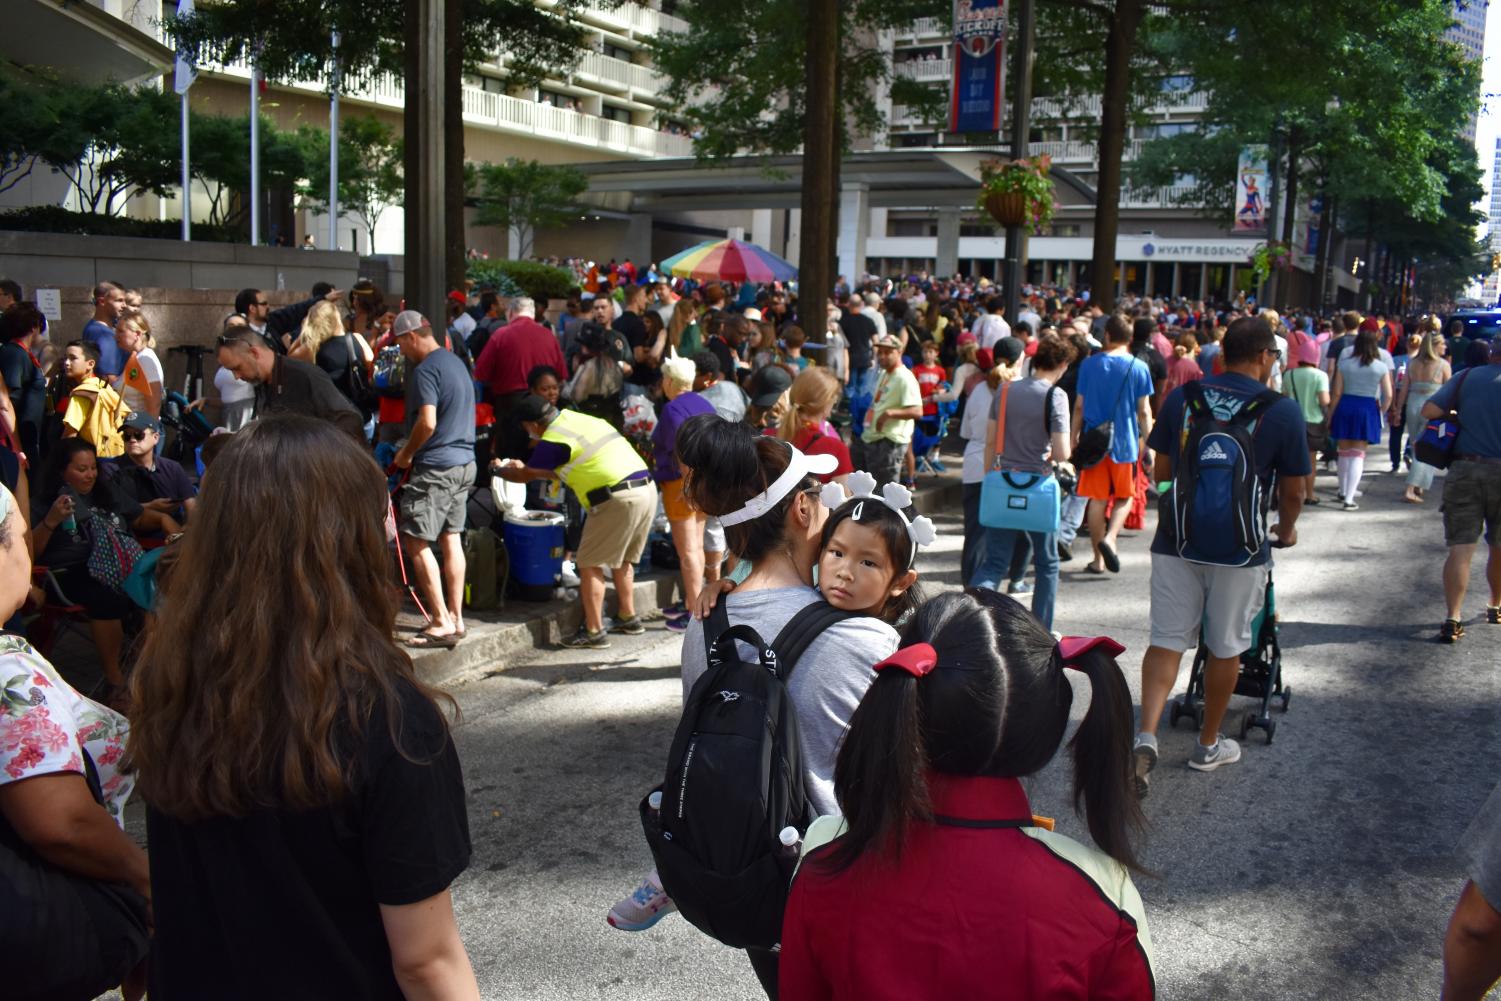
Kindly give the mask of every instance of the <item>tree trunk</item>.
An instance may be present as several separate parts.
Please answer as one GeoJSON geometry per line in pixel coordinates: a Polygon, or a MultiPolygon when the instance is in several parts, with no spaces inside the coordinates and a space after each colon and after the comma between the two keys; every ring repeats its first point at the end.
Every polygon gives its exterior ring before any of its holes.
{"type": "Polygon", "coordinates": [[[798,317],[812,339],[822,340],[826,323],[824,306],[833,286],[835,235],[833,227],[834,209],[838,199],[840,147],[835,111],[837,99],[836,76],[839,41],[839,13],[837,0],[811,0],[808,6],[805,76],[807,86],[802,169],[798,317]]]}
{"type": "Polygon", "coordinates": [[[1372,295],[1366,288],[1374,283],[1376,275],[1373,258],[1375,248],[1374,241],[1374,202],[1367,202],[1365,241],[1361,272],[1358,282],[1359,287],[1357,302],[1361,303],[1361,308],[1367,312],[1371,309],[1372,295]]]}
{"type": "MultiPolygon", "coordinates": [[[[464,136],[462,90],[463,58],[463,29],[462,4],[456,0],[448,0],[452,5],[446,20],[445,45],[444,123],[445,139],[444,161],[445,181],[445,207],[447,242],[444,255],[445,289],[463,291],[466,274],[466,247],[464,169],[464,136]]],[[[446,323],[446,317],[432,317],[435,327],[440,322],[446,323]]]]}
{"type": "MultiPolygon", "coordinates": [[[[1284,189],[1285,197],[1280,241],[1291,251],[1294,241],[1295,219],[1298,191],[1298,166],[1300,139],[1297,128],[1289,129],[1287,171],[1284,189]]],[[[1279,311],[1286,312],[1292,281],[1292,266],[1289,258],[1289,268],[1278,275],[1276,307],[1279,311]]]]}
{"type": "Polygon", "coordinates": [[[418,141],[418,100],[416,89],[419,73],[418,52],[421,40],[421,21],[418,3],[408,3],[404,5],[403,50],[405,84],[405,102],[403,110],[403,131],[408,138],[403,147],[404,198],[404,287],[399,290],[390,289],[382,290],[390,297],[399,292],[404,296],[421,286],[422,259],[417,250],[420,243],[419,217],[414,208],[418,205],[421,188],[421,161],[418,141]]]}
{"type": "Polygon", "coordinates": [[[1323,192],[1319,233],[1320,237],[1315,260],[1314,289],[1312,303],[1317,310],[1321,311],[1329,304],[1326,292],[1332,254],[1333,233],[1332,229],[1334,200],[1327,190],[1326,178],[1324,183],[1320,183],[1323,192]]]}
{"type": "Polygon", "coordinates": [[[1132,74],[1131,59],[1136,34],[1145,12],[1145,0],[1117,0],[1106,39],[1105,72],[1098,151],[1099,165],[1091,274],[1091,300],[1109,313],[1115,304],[1116,284],[1115,274],[1123,157],[1127,126],[1126,120],[1132,74]]]}

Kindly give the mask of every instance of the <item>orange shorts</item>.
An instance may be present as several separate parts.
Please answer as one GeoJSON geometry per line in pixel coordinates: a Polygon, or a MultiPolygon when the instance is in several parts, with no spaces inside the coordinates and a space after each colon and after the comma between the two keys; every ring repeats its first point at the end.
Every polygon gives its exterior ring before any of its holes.
{"type": "Polygon", "coordinates": [[[669,522],[687,520],[702,516],[699,512],[690,506],[683,493],[684,478],[664,482],[659,484],[665,511],[669,522]]]}
{"type": "Polygon", "coordinates": [[[1107,501],[1113,498],[1127,500],[1134,498],[1135,463],[1119,463],[1107,458],[1097,464],[1080,472],[1076,495],[1094,500],[1107,501]]]}

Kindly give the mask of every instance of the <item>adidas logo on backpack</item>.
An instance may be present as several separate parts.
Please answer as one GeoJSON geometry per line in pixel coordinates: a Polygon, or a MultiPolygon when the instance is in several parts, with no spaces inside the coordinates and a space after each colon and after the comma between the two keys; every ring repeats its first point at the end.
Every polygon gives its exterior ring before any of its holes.
{"type": "Polygon", "coordinates": [[[1213,461],[1225,462],[1230,458],[1229,453],[1222,447],[1218,441],[1210,440],[1200,454],[1200,462],[1213,461]]]}
{"type": "Polygon", "coordinates": [[[1258,556],[1266,539],[1266,517],[1268,501],[1257,473],[1252,425],[1281,395],[1269,389],[1244,403],[1234,415],[1222,421],[1209,405],[1198,381],[1184,385],[1184,432],[1179,461],[1170,495],[1178,555],[1192,563],[1243,567],[1258,556]]]}

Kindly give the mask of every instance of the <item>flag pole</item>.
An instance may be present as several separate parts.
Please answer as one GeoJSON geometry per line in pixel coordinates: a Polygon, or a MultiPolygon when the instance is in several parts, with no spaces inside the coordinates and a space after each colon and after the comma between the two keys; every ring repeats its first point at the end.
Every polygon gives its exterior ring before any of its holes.
{"type": "Polygon", "coordinates": [[[328,249],[338,250],[338,226],[339,210],[338,187],[339,162],[338,151],[339,125],[339,97],[341,85],[341,76],[338,52],[340,41],[340,34],[336,29],[332,34],[333,68],[330,91],[329,165],[329,215],[328,224],[329,240],[328,249]]]}
{"type": "Polygon", "coordinates": [[[191,240],[191,198],[189,144],[189,101],[185,89],[181,96],[181,186],[182,190],[181,203],[181,239],[186,242],[191,240]]]}
{"type": "Polygon", "coordinates": [[[260,173],[259,168],[260,150],[258,120],[259,112],[259,73],[257,63],[252,59],[250,81],[250,198],[251,202],[249,242],[252,247],[260,243],[260,173]]]}

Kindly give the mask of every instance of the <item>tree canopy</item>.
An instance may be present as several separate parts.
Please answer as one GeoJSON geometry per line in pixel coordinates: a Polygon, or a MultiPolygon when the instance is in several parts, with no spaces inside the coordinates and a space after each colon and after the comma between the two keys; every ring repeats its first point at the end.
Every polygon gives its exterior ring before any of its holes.
{"type": "MultiPolygon", "coordinates": [[[[375,232],[379,219],[390,206],[400,203],[404,188],[403,162],[404,142],[394,129],[371,115],[346,115],[340,119],[338,193],[340,210],[359,218],[367,232],[371,254],[376,253],[375,232]]],[[[328,211],[329,167],[327,130],[303,125],[298,134],[305,159],[304,179],[296,189],[304,204],[324,212],[328,211]]]]}

